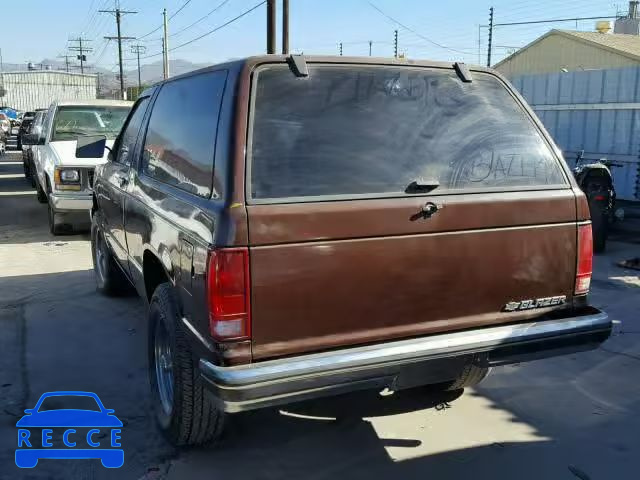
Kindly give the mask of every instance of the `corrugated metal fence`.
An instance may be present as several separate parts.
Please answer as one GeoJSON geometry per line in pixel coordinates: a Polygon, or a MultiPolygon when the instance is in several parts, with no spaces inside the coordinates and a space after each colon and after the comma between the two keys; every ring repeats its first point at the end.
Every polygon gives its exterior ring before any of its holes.
{"type": "Polygon", "coordinates": [[[0,73],[0,90],[4,92],[4,96],[0,96],[0,104],[25,111],[40,108],[47,108],[55,100],[88,100],[96,98],[96,75],[91,75],[51,71],[24,71],[22,72],[8,72],[0,73]]]}
{"type": "Polygon", "coordinates": [[[564,153],[567,162],[573,167],[578,152],[584,150],[586,159],[607,158],[625,165],[612,171],[619,198],[627,200],[640,200],[640,67],[627,68],[532,75],[514,77],[511,81],[530,104],[564,153]]]}

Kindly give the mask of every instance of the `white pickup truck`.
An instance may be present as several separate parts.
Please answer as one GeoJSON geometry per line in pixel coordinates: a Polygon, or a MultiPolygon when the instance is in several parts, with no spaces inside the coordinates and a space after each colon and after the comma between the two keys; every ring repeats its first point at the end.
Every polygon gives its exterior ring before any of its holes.
{"type": "Polygon", "coordinates": [[[40,133],[25,136],[23,143],[32,146],[33,164],[35,168],[35,179],[38,201],[48,204],[50,232],[55,235],[77,228],[84,228],[90,225],[89,213],[92,203],[93,174],[96,166],[107,162],[107,149],[101,157],[91,158],[76,158],[76,145],[78,137],[101,135],[106,136],[108,148],[112,145],[122,126],[133,103],[125,101],[105,100],[89,100],[87,101],[62,101],[53,103],[48,110],[40,133]]]}

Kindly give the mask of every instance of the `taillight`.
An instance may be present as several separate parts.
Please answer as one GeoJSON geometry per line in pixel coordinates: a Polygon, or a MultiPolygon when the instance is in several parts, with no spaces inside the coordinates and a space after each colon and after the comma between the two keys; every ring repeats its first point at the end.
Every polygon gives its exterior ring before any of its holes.
{"type": "Polygon", "coordinates": [[[577,295],[585,294],[589,291],[592,273],[592,257],[593,253],[592,226],[591,224],[578,226],[578,252],[575,289],[574,293],[577,295]]]}
{"type": "Polygon", "coordinates": [[[207,277],[210,333],[215,338],[221,340],[240,339],[250,337],[250,290],[249,257],[247,248],[224,248],[211,251],[208,262],[207,277]]]}

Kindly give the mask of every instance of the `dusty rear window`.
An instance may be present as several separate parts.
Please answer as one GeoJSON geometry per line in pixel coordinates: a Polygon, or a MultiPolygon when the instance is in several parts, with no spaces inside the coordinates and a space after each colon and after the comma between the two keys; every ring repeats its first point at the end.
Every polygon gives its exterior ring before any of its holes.
{"type": "Polygon", "coordinates": [[[434,193],[456,190],[564,186],[566,181],[556,158],[531,120],[499,80],[488,74],[474,73],[472,83],[463,83],[452,70],[361,66],[311,66],[309,77],[295,77],[287,66],[272,66],[258,72],[251,139],[250,192],[253,200],[299,197],[378,195],[407,195],[407,187],[413,183],[438,185],[434,193]]]}

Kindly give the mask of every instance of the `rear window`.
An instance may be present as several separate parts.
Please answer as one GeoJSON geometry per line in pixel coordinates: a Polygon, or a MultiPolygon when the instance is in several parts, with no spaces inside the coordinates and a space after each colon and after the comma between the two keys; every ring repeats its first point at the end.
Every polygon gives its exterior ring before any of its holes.
{"type": "Polygon", "coordinates": [[[423,68],[311,66],[309,77],[295,77],[287,66],[270,66],[258,72],[253,117],[250,162],[250,195],[255,200],[333,196],[385,196],[406,195],[407,187],[414,182],[439,185],[433,193],[474,189],[485,190],[564,186],[566,181],[556,158],[529,117],[498,79],[488,74],[474,73],[472,83],[463,83],[452,70],[436,70],[423,68]]]}

